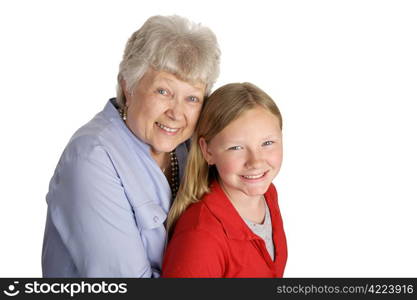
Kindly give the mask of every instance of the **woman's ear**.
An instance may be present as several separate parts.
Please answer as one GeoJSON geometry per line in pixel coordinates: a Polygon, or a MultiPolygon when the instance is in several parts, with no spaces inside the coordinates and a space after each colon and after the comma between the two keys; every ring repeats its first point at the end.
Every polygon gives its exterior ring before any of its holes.
{"type": "Polygon", "coordinates": [[[203,137],[200,137],[199,140],[199,145],[202,152],[204,158],[209,165],[211,165],[213,164],[212,159],[212,154],[209,149],[208,145],[206,141],[203,137]]]}
{"type": "Polygon", "coordinates": [[[126,107],[128,107],[130,103],[131,99],[130,100],[131,93],[128,92],[126,87],[126,83],[125,79],[122,79],[121,81],[121,85],[123,93],[125,97],[126,101],[125,103],[126,107]]]}

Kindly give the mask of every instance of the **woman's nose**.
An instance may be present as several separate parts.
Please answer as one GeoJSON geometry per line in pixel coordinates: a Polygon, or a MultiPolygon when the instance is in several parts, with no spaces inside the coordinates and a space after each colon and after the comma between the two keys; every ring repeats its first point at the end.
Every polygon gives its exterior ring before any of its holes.
{"type": "Polygon", "coordinates": [[[181,118],[183,109],[181,103],[175,99],[172,99],[169,104],[169,106],[166,112],[166,114],[170,119],[175,120],[180,120],[181,118]]]}

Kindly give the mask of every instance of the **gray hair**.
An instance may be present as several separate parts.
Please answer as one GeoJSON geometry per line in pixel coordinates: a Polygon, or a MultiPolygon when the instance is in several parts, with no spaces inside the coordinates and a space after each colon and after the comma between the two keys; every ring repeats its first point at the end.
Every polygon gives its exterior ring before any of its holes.
{"type": "Polygon", "coordinates": [[[150,67],[158,71],[165,71],[171,73],[181,80],[194,84],[200,82],[206,85],[206,95],[208,95],[219,74],[220,52],[215,35],[210,29],[199,24],[194,23],[186,19],[179,16],[174,15],[172,16],[154,16],[149,18],[140,29],[133,33],[127,42],[123,57],[119,67],[117,91],[117,101],[120,106],[124,107],[126,99],[122,89],[122,80],[125,80],[126,90],[131,93],[136,85],[150,67]]]}

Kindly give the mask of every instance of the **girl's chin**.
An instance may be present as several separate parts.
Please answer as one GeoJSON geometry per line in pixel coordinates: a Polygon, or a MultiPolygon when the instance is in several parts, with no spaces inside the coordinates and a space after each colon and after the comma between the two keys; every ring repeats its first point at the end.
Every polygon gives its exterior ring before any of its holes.
{"type": "Polygon", "coordinates": [[[265,181],[261,183],[253,184],[244,184],[240,183],[226,184],[220,180],[220,183],[222,187],[228,194],[232,194],[236,196],[236,197],[240,197],[238,195],[249,197],[252,197],[261,196],[265,194],[269,187],[271,182],[269,181],[265,181]]]}
{"type": "Polygon", "coordinates": [[[269,185],[265,187],[249,188],[248,190],[247,188],[245,194],[248,196],[252,197],[264,195],[268,189],[269,185]]]}

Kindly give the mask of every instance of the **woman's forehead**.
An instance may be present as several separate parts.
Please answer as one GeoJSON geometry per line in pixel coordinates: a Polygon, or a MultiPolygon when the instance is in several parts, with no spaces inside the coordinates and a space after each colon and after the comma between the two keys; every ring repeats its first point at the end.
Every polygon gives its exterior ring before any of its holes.
{"type": "Polygon", "coordinates": [[[169,84],[174,85],[185,87],[189,90],[193,92],[200,92],[204,93],[206,85],[200,81],[194,82],[190,82],[179,78],[175,74],[165,71],[158,71],[151,69],[144,75],[147,76],[147,75],[151,77],[151,81],[155,83],[160,82],[164,82],[169,84]]]}

